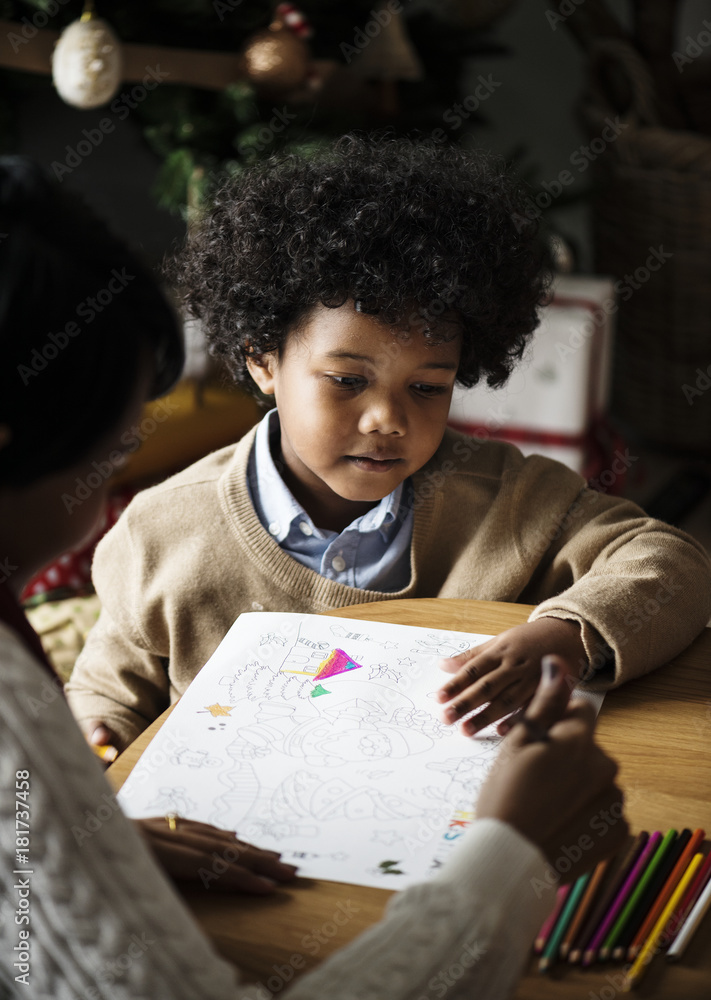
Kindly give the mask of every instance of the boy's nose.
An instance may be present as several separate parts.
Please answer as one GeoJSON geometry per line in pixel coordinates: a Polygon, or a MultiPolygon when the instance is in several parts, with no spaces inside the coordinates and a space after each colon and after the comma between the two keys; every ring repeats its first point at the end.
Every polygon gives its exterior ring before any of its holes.
{"type": "Polygon", "coordinates": [[[362,414],[359,423],[360,432],[366,434],[376,432],[383,434],[400,436],[405,434],[407,425],[405,409],[393,396],[383,395],[377,398],[371,399],[362,414]]]}

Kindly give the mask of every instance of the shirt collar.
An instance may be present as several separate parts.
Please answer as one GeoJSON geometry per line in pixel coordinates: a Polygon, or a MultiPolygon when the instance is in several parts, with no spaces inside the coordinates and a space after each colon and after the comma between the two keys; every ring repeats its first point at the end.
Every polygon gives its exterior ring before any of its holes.
{"type": "MultiPolygon", "coordinates": [[[[280,429],[278,411],[274,408],[267,413],[258,426],[255,439],[254,454],[256,471],[255,484],[264,525],[278,543],[282,543],[288,536],[293,525],[307,522],[314,537],[327,539],[337,536],[336,532],[319,529],[294,497],[284,482],[274,462],[272,455],[271,443],[278,438],[280,429]]],[[[403,496],[404,483],[400,483],[394,490],[380,501],[378,505],[353,521],[345,530],[356,530],[362,532],[379,531],[384,539],[388,536],[390,528],[396,521],[403,496]]]]}

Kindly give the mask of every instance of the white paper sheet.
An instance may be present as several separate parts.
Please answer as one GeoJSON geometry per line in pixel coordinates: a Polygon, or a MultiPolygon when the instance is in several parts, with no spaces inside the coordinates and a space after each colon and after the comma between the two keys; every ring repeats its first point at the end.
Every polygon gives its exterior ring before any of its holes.
{"type": "Polygon", "coordinates": [[[439,721],[441,707],[433,696],[448,677],[437,666],[438,660],[485,641],[491,636],[350,619],[282,613],[242,614],[206,665],[202,668],[125,783],[118,797],[124,812],[135,818],[170,813],[237,831],[239,838],[282,853],[283,860],[297,865],[302,876],[388,888],[403,888],[422,880],[439,866],[471,820],[478,791],[496,756],[500,740],[492,727],[472,740],[439,721]],[[330,654],[339,674],[315,676],[330,654]]]}

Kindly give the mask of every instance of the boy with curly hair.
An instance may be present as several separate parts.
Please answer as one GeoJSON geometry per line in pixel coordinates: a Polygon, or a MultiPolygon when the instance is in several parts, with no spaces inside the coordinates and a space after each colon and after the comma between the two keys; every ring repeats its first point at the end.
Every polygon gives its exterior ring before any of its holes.
{"type": "Polygon", "coordinates": [[[549,277],[537,223],[526,211],[526,195],[493,160],[479,153],[407,140],[347,137],[314,159],[274,158],[228,182],[172,267],[187,312],[203,321],[213,351],[224,357],[236,381],[256,388],[277,404],[246,437],[137,496],[95,552],[94,580],[103,608],[68,685],[70,704],[91,740],[125,746],[183,692],[241,612],[255,610],[313,612],[391,598],[447,597],[536,604],[529,621],[444,664],[455,675],[440,691],[444,719],[451,723],[478,709],[462,726],[469,735],[525,706],[537,686],[542,654],[561,654],[592,687],[611,687],[670,660],[702,629],[711,612],[711,569],[704,549],[682,532],[649,518],[631,502],[595,493],[569,468],[539,456],[524,457],[510,444],[469,439],[445,428],[454,383],[503,385],[536,326],[549,277]]]}

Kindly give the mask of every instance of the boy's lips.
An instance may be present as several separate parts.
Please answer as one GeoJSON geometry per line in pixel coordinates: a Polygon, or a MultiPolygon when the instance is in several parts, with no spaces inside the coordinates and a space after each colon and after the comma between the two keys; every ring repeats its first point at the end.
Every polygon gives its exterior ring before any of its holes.
{"type": "Polygon", "coordinates": [[[390,470],[397,464],[403,460],[400,456],[389,453],[371,453],[369,454],[345,456],[347,460],[363,471],[374,472],[386,472],[390,470]]]}

